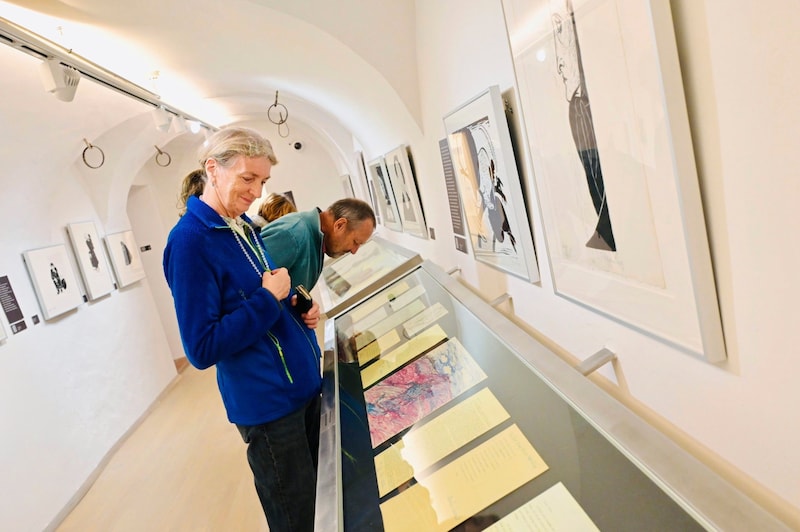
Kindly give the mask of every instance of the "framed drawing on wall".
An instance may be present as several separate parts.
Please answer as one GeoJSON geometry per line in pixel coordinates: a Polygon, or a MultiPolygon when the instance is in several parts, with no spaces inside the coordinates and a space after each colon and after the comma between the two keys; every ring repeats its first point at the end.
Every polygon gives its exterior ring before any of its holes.
{"type": "Polygon", "coordinates": [[[48,320],[53,318],[77,307],[81,304],[82,298],[74,271],[70,262],[66,246],[62,244],[27,251],[23,253],[23,258],[34,288],[44,319],[48,320]]]}
{"type": "Polygon", "coordinates": [[[145,274],[138,247],[132,231],[131,230],[106,235],[105,239],[115,276],[120,287],[127,286],[145,277],[145,274]]]}
{"type": "Polygon", "coordinates": [[[341,185],[342,183],[342,188],[344,193],[344,197],[350,198],[354,198],[355,196],[350,175],[348,174],[344,174],[340,176],[341,185]]]}
{"type": "Polygon", "coordinates": [[[86,290],[88,299],[93,300],[110,293],[113,289],[113,282],[101,241],[93,221],[68,224],[67,229],[71,243],[86,290]]]}
{"type": "Polygon", "coordinates": [[[371,205],[375,213],[378,223],[380,223],[380,212],[376,203],[375,204],[375,199],[370,181],[367,176],[366,166],[363,155],[363,152],[359,151],[356,154],[356,161],[357,171],[359,178],[359,184],[363,193],[367,196],[361,197],[371,205]]]}
{"type": "Polygon", "coordinates": [[[384,156],[389,177],[395,196],[400,217],[404,232],[426,239],[428,239],[427,228],[415,178],[415,174],[411,164],[408,146],[402,145],[391,151],[384,156]]]}
{"type": "Polygon", "coordinates": [[[0,324],[0,342],[1,342],[7,338],[7,334],[6,334],[3,326],[1,322],[0,324]]]}
{"type": "Polygon", "coordinates": [[[494,85],[443,118],[460,198],[474,255],[477,260],[532,282],[538,282],[540,278],[525,201],[512,147],[510,135],[499,87],[494,85]]]}
{"type": "Polygon", "coordinates": [[[368,174],[375,186],[376,200],[384,226],[395,231],[402,231],[402,224],[395,197],[388,174],[384,158],[380,157],[371,161],[367,165],[368,174]]]}
{"type": "Polygon", "coordinates": [[[508,30],[550,264],[556,293],[706,360],[716,362],[726,358],[720,318],[669,3],[668,0],[502,0],[508,30]],[[523,27],[521,20],[536,21],[523,27]]]}

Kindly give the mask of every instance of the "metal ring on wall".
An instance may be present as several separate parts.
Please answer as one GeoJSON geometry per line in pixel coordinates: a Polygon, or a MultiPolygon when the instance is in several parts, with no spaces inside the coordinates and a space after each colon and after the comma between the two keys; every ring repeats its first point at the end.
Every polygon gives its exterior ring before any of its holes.
{"type": "Polygon", "coordinates": [[[158,153],[155,156],[155,161],[158,166],[163,167],[168,167],[171,163],[171,156],[166,152],[161,150],[158,146],[154,145],[154,146],[158,153]],[[162,155],[166,157],[166,162],[162,164],[161,160],[159,159],[162,155]]]}
{"type": "Polygon", "coordinates": [[[278,92],[276,90],[275,101],[268,109],[268,117],[271,122],[279,126],[285,123],[288,119],[288,110],[285,105],[278,103],[278,92]],[[279,120],[275,120],[273,117],[273,113],[278,113],[279,120]]]}
{"type": "Polygon", "coordinates": [[[82,153],[82,159],[85,165],[90,168],[95,169],[100,168],[104,163],[105,158],[103,150],[97,146],[93,145],[84,137],[84,141],[86,145],[82,153]],[[94,149],[98,150],[101,158],[99,164],[96,166],[91,165],[87,160],[87,152],[94,149]]]}

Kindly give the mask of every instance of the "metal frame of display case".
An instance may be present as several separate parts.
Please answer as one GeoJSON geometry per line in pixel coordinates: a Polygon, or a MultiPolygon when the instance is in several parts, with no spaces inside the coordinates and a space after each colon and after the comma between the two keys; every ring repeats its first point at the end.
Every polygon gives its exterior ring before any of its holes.
{"type": "MultiPolygon", "coordinates": [[[[455,309],[465,311],[486,327],[484,333],[493,336],[492,341],[502,344],[530,370],[531,378],[539,380],[566,403],[579,418],[599,433],[597,439],[619,451],[626,466],[642,474],[655,485],[654,490],[679,507],[701,527],[710,530],[790,530],[786,525],[712,470],[594,384],[550,350],[482,299],[465,285],[454,279],[431,262],[425,260],[419,267],[393,278],[387,278],[382,287],[369,292],[372,297],[382,288],[421,270],[460,306],[455,309]]],[[[342,472],[342,447],[340,405],[340,370],[334,318],[325,322],[325,350],[323,364],[323,393],[315,531],[344,530],[342,472]]]]}
{"type": "Polygon", "coordinates": [[[390,281],[409,271],[422,263],[422,258],[416,253],[376,236],[372,238],[362,246],[358,254],[353,256],[347,255],[329,262],[324,265],[322,274],[318,285],[320,289],[324,316],[329,318],[335,316],[384,286],[390,281]],[[348,290],[348,293],[338,296],[325,282],[325,269],[333,268],[343,260],[359,260],[364,253],[369,251],[365,246],[377,245],[384,261],[377,277],[366,284],[358,284],[348,290]]]}

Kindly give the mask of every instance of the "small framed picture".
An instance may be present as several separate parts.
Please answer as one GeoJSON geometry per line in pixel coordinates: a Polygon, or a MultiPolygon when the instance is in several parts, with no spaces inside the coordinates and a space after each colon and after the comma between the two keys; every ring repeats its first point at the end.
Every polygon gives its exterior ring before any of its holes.
{"type": "Polygon", "coordinates": [[[127,286],[145,277],[145,274],[138,247],[132,231],[131,230],[106,235],[105,240],[111,262],[118,285],[121,287],[127,286]]]}
{"type": "Polygon", "coordinates": [[[65,244],[56,245],[23,252],[23,258],[34,288],[44,319],[49,320],[79,306],[83,301],[74,271],[71,265],[65,244]]]}
{"type": "Polygon", "coordinates": [[[113,290],[113,282],[101,241],[93,221],[68,224],[67,229],[79,269],[84,283],[88,299],[94,300],[109,293],[113,290]]]}

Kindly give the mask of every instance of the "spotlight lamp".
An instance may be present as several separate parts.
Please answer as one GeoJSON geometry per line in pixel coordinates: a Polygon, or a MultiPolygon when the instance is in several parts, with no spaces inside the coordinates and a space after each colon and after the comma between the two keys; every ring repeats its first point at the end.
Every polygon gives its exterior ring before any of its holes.
{"type": "Polygon", "coordinates": [[[39,70],[41,79],[44,86],[45,90],[53,94],[60,100],[66,102],[71,102],[74,98],[80,78],[80,72],[71,67],[63,65],[56,59],[45,59],[40,65],[39,70]]]}

